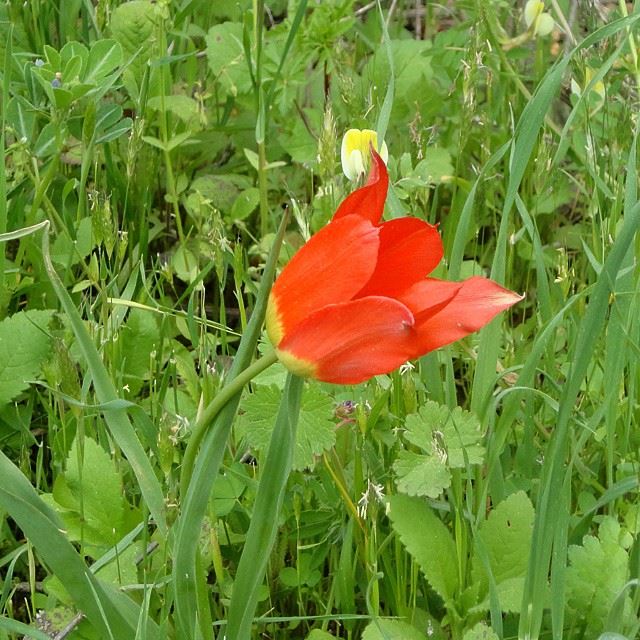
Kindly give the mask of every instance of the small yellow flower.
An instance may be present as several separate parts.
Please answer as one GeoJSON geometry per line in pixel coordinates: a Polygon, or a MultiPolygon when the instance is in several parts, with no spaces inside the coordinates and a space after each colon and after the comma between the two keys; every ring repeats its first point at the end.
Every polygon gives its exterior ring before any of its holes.
{"type": "Polygon", "coordinates": [[[382,144],[379,148],[377,132],[369,129],[350,129],[345,134],[342,141],[341,152],[341,159],[343,171],[346,176],[349,180],[356,181],[363,175],[367,173],[370,162],[370,144],[378,152],[386,165],[388,158],[388,151],[386,143],[382,140],[382,144]]]}
{"type": "MultiPolygon", "coordinates": [[[[603,81],[599,80],[589,89],[596,95],[599,101],[604,101],[605,97],[605,86],[603,81]]],[[[595,74],[594,70],[589,67],[585,67],[585,74],[584,89],[588,86],[592,80],[595,74]]],[[[578,96],[581,96],[583,90],[576,80],[572,78],[571,83],[571,89],[572,93],[578,96]]]]}
{"type": "Polygon", "coordinates": [[[524,13],[524,19],[528,29],[533,32],[533,36],[547,36],[553,29],[554,25],[554,21],[552,17],[549,13],[544,12],[545,5],[543,1],[539,0],[528,0],[525,6],[524,13]]]}

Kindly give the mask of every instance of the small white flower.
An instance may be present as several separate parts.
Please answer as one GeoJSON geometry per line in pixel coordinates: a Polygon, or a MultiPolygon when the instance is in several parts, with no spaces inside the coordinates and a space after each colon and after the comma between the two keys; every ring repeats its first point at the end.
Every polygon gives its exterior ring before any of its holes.
{"type": "Polygon", "coordinates": [[[367,487],[360,498],[357,505],[357,512],[360,518],[365,519],[367,515],[368,507],[370,500],[383,504],[385,498],[383,485],[374,483],[369,480],[368,481],[367,487]]]}
{"type": "Polygon", "coordinates": [[[400,366],[399,371],[400,375],[403,375],[412,371],[415,369],[415,365],[414,365],[410,362],[406,362],[406,363],[400,366]]]}

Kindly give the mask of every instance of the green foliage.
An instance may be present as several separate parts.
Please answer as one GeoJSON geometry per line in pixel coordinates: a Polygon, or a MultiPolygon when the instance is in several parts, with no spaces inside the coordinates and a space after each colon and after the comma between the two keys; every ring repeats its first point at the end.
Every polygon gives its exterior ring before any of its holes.
{"type": "Polygon", "coordinates": [[[234,96],[238,94],[247,93],[251,88],[251,78],[243,46],[243,24],[231,22],[225,22],[211,28],[207,35],[207,57],[209,66],[215,78],[227,92],[234,96]]]}
{"type": "MultiPolygon", "coordinates": [[[[570,564],[567,570],[567,601],[573,620],[584,629],[586,636],[595,638],[598,634],[606,630],[606,622],[617,598],[624,593],[624,588],[629,576],[629,559],[628,546],[630,539],[625,545],[620,525],[614,518],[607,516],[600,523],[597,536],[591,535],[585,536],[581,546],[573,545],[569,547],[568,556],[570,564]]],[[[625,626],[638,622],[633,612],[631,599],[627,594],[624,598],[624,606],[619,623],[625,626]]]]}
{"type": "Polygon", "coordinates": [[[51,348],[51,340],[48,327],[53,315],[53,311],[32,310],[18,313],[0,322],[0,406],[7,404],[28,388],[29,382],[37,377],[45,360],[48,356],[51,348]]]}
{"type": "Polygon", "coordinates": [[[137,524],[140,518],[129,507],[123,494],[121,477],[111,457],[93,440],[87,437],[81,440],[76,437],[70,449],[65,472],[57,476],[52,494],[46,494],[42,496],[58,513],[64,522],[69,538],[73,541],[82,543],[85,553],[97,559],[104,551],[117,542],[137,524]]]}
{"type": "MultiPolygon", "coordinates": [[[[304,388],[293,460],[293,470],[314,469],[317,457],[332,447],[335,442],[335,424],[332,419],[333,405],[331,398],[316,385],[310,384],[304,388]]],[[[275,386],[260,386],[244,400],[242,406],[243,412],[238,423],[247,445],[261,452],[265,450],[270,440],[281,397],[281,390],[275,386]]]]}
{"type": "Polygon", "coordinates": [[[363,640],[426,640],[427,636],[419,631],[414,627],[404,622],[395,620],[377,620],[367,625],[362,636],[363,640]]]}
{"type": "Polygon", "coordinates": [[[414,559],[435,591],[440,595],[445,602],[453,600],[459,587],[457,568],[458,561],[454,540],[446,526],[422,499],[406,496],[399,495],[390,497],[389,502],[390,507],[389,514],[393,527],[407,551],[414,559]]]}
{"type": "Polygon", "coordinates": [[[498,640],[499,636],[483,623],[478,623],[473,627],[464,633],[463,640],[498,640]]]}
{"type": "MultiPolygon", "coordinates": [[[[518,492],[511,495],[499,504],[490,513],[479,529],[476,545],[482,547],[488,559],[492,577],[496,584],[501,606],[504,611],[519,612],[521,604],[533,529],[534,509],[528,496],[523,492],[518,492]]],[[[477,551],[473,558],[472,585],[481,595],[489,593],[489,577],[477,551]]],[[[489,609],[488,595],[480,606],[489,609]]]]}
{"type": "Polygon", "coordinates": [[[546,38],[526,30],[519,7],[507,2],[414,3],[260,2],[41,0],[0,4],[1,109],[0,230],[0,445],[0,565],[4,581],[0,598],[1,638],[41,637],[85,617],[68,635],[80,638],[192,638],[231,635],[222,620],[247,638],[543,638],[618,640],[638,636],[638,450],[638,347],[639,340],[637,167],[638,15],[620,1],[599,13],[567,2],[545,3],[557,26],[546,38]],[[383,128],[389,151],[390,192],[385,219],[410,214],[438,226],[446,251],[433,276],[454,279],[489,275],[527,298],[481,333],[355,388],[305,383],[294,447],[291,398],[282,399],[287,371],[279,364],[259,373],[246,394],[228,391],[258,353],[266,300],[274,275],[354,187],[340,173],[340,136],[349,127],[383,128]],[[293,213],[279,260],[273,233],[287,208],[293,213]]]}
{"type": "Polygon", "coordinates": [[[435,498],[451,485],[451,469],[464,468],[482,463],[484,458],[484,447],[480,444],[481,438],[480,424],[474,415],[457,407],[453,411],[430,400],[419,409],[419,413],[407,416],[405,424],[404,438],[422,452],[416,453],[410,450],[401,450],[393,466],[399,490],[409,495],[435,498]]]}

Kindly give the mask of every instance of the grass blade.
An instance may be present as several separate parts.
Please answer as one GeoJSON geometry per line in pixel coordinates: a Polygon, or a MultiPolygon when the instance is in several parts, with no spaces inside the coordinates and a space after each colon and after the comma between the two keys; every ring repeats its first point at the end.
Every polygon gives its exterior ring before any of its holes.
{"type": "Polygon", "coordinates": [[[227,637],[231,639],[249,638],[253,619],[258,600],[258,590],[263,580],[276,534],[279,516],[292,463],[296,431],[304,382],[301,378],[289,374],[267,454],[263,466],[249,529],[235,579],[228,616],[227,637]]]}
{"type": "MultiPolygon", "coordinates": [[[[182,504],[181,515],[175,526],[173,583],[178,631],[182,638],[194,637],[196,621],[204,618],[197,613],[196,566],[201,525],[207,511],[210,493],[220,468],[229,435],[240,400],[239,393],[218,415],[203,440],[186,494],[181,496],[182,504]]],[[[266,264],[255,306],[240,343],[228,378],[230,382],[251,363],[260,336],[269,293],[276,269],[277,260],[287,226],[288,216],[284,215],[266,264]]],[[[210,634],[210,630],[204,629],[204,634],[210,634]]]]}
{"type": "MultiPolygon", "coordinates": [[[[163,535],[167,532],[164,497],[161,486],[156,477],[150,462],[138,438],[125,409],[116,409],[104,412],[104,419],[114,439],[127,458],[134,472],[148,508],[156,524],[163,535]]],[[[88,364],[98,401],[102,404],[117,401],[118,395],[91,337],[71,298],[54,268],[50,257],[48,233],[44,232],[42,246],[45,268],[63,309],[69,319],[79,346],[88,364]]]]}

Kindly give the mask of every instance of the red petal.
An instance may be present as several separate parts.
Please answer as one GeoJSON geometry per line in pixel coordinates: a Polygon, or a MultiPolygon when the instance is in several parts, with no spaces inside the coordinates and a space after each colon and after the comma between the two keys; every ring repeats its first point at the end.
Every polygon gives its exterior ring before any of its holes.
{"type": "Polygon", "coordinates": [[[300,372],[327,382],[342,384],[356,384],[379,374],[390,372],[407,361],[413,341],[413,317],[406,306],[395,300],[383,297],[368,297],[340,304],[328,306],[318,311],[299,324],[292,333],[286,336],[278,347],[278,353],[285,363],[301,362],[300,372]]]}
{"type": "Polygon", "coordinates": [[[396,296],[398,300],[407,306],[411,311],[415,319],[417,327],[448,305],[458,293],[462,287],[463,283],[446,281],[433,278],[425,278],[411,286],[400,294],[396,296]]]}
{"type": "Polygon", "coordinates": [[[379,155],[372,147],[371,151],[373,158],[367,184],[353,192],[340,204],[333,218],[335,220],[351,214],[355,214],[367,219],[374,224],[378,224],[382,216],[388,188],[388,175],[385,163],[379,155]]]}
{"type": "Polygon", "coordinates": [[[294,256],[284,269],[276,281],[271,291],[267,328],[271,339],[276,346],[282,337],[308,316],[327,305],[350,300],[369,279],[374,270],[379,244],[379,229],[366,220],[358,216],[349,216],[330,223],[313,236],[294,256]]]}
{"type": "Polygon", "coordinates": [[[380,228],[380,246],[375,272],[358,296],[381,295],[394,297],[415,283],[421,280],[437,266],[443,255],[442,241],[436,227],[416,218],[399,218],[383,223],[380,228]]]}
{"type": "Polygon", "coordinates": [[[406,299],[405,294],[400,297],[416,315],[416,330],[417,336],[413,357],[419,356],[460,339],[486,325],[500,312],[520,301],[523,297],[500,286],[491,280],[480,277],[473,277],[461,283],[447,283],[435,280],[427,280],[411,288],[410,299],[406,299]],[[442,294],[441,302],[447,289],[454,294],[450,301],[439,308],[433,305],[434,295],[439,289],[442,294]],[[420,308],[420,298],[422,294],[423,308],[420,308]],[[454,289],[456,284],[459,288],[456,294],[454,289]]]}

